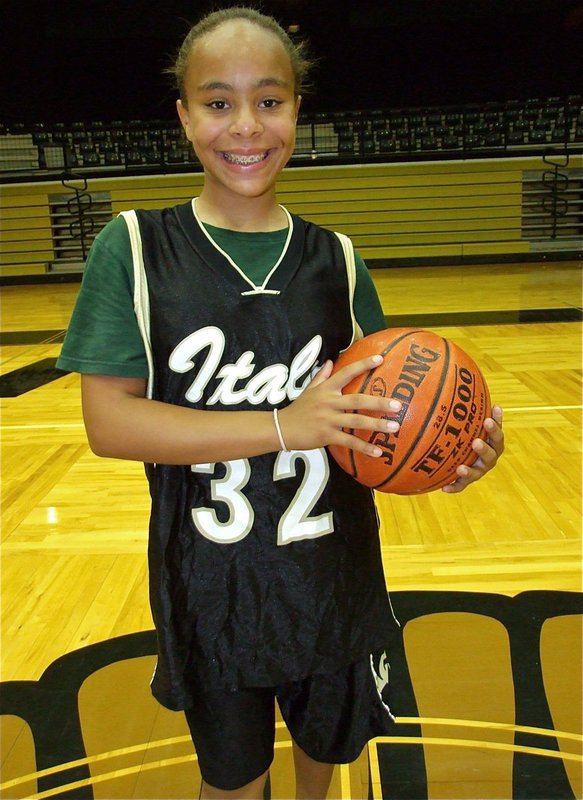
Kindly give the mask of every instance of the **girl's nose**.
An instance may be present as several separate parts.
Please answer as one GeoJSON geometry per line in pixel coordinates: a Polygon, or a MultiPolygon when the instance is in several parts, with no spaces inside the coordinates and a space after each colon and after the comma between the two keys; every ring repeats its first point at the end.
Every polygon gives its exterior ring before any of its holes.
{"type": "Polygon", "coordinates": [[[257,108],[249,106],[243,106],[236,110],[234,116],[230,129],[233,134],[245,137],[249,137],[262,132],[263,128],[257,108]]]}

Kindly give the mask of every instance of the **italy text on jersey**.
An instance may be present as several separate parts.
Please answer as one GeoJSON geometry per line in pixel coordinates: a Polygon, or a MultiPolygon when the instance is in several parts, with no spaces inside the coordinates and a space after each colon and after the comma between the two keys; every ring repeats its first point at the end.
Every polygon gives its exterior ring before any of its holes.
{"type": "Polygon", "coordinates": [[[275,406],[287,399],[292,400],[298,397],[310,381],[322,347],[322,336],[315,335],[293,358],[289,367],[285,364],[279,363],[267,366],[254,375],[255,365],[253,351],[249,350],[241,354],[235,363],[226,364],[219,368],[226,346],[225,334],[219,327],[208,326],[194,332],[183,339],[174,349],[169,358],[169,368],[175,372],[183,374],[193,369],[195,356],[209,348],[203,365],[186,392],[185,397],[191,402],[199,402],[212,379],[219,379],[218,386],[205,404],[235,405],[245,401],[257,406],[266,401],[275,406]],[[236,383],[250,378],[242,388],[235,389],[236,383]]]}

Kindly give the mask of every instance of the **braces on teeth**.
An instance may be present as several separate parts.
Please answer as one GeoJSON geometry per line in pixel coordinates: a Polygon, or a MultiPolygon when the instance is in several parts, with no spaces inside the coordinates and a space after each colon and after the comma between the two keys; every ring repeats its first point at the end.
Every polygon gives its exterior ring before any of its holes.
{"type": "Polygon", "coordinates": [[[257,163],[265,159],[267,153],[246,156],[236,155],[226,152],[222,155],[229,161],[240,164],[250,164],[257,163]]]}

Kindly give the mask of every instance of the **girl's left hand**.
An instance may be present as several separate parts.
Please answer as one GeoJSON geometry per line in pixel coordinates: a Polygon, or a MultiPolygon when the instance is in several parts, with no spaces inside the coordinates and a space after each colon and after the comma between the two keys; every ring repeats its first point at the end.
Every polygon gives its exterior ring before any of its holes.
{"type": "Polygon", "coordinates": [[[502,429],[502,408],[495,405],[492,409],[492,418],[485,419],[484,426],[488,433],[488,437],[486,441],[478,438],[473,441],[472,448],[479,456],[471,466],[461,465],[457,470],[458,477],[453,483],[443,487],[442,491],[449,493],[458,493],[462,491],[470,484],[480,479],[496,465],[498,459],[504,451],[504,435],[502,429]]]}

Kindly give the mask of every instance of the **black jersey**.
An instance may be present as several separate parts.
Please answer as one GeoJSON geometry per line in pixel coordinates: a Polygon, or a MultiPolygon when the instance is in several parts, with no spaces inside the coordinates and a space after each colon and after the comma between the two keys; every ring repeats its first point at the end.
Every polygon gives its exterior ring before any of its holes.
{"type": "MultiPolygon", "coordinates": [[[[152,502],[149,545],[150,599],[160,648],[152,689],[159,701],[171,709],[187,708],[196,688],[274,686],[354,662],[384,644],[394,624],[384,583],[376,515],[371,491],[350,479],[322,449],[282,452],[222,463],[187,466],[147,466],[152,502]]],[[[150,361],[149,397],[201,410],[268,410],[290,404],[308,384],[315,369],[350,344],[356,331],[352,308],[354,281],[345,259],[346,239],[289,214],[289,235],[281,257],[261,287],[253,285],[199,224],[191,203],[168,210],[125,212],[132,243],[136,280],[136,312],[150,361]]]]}

